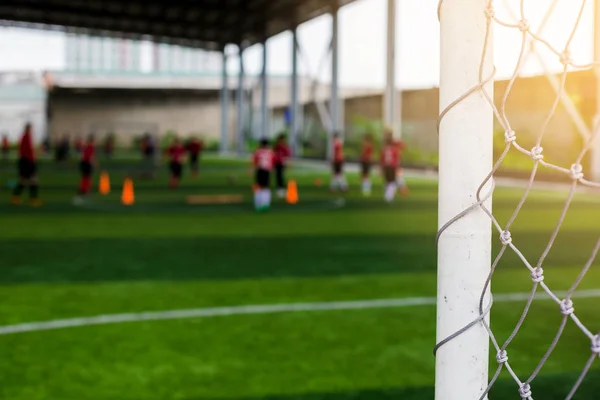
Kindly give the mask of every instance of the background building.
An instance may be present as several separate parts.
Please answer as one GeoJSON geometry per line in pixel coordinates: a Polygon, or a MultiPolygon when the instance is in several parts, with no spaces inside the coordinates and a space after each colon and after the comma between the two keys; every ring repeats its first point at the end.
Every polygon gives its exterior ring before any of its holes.
{"type": "Polygon", "coordinates": [[[97,37],[79,34],[67,34],[65,48],[65,69],[70,72],[91,73],[97,72],[128,73],[208,74],[219,73],[221,66],[221,56],[217,53],[194,48],[174,45],[153,43],[128,39],[105,37],[97,37]]]}

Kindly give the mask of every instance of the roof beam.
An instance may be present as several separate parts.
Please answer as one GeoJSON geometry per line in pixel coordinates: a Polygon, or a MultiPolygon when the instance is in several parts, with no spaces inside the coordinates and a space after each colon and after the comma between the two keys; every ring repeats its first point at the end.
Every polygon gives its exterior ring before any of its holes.
{"type": "MultiPolygon", "coordinates": [[[[111,31],[113,36],[123,36],[135,38],[151,36],[156,42],[175,43],[180,44],[190,40],[200,47],[211,49],[222,49],[226,44],[233,43],[248,46],[262,42],[267,38],[282,32],[315,17],[331,10],[332,0],[0,0],[0,19],[23,22],[27,26],[41,26],[52,29],[63,26],[68,30],[78,30],[101,35],[111,31]]],[[[341,6],[354,0],[339,0],[341,6]]]]}
{"type": "Polygon", "coordinates": [[[213,42],[218,46],[224,41],[230,40],[230,34],[226,31],[220,32],[216,29],[201,29],[197,23],[187,23],[180,21],[176,25],[167,19],[142,17],[137,18],[130,16],[117,16],[105,11],[91,12],[77,12],[69,8],[58,7],[50,8],[23,6],[16,7],[5,3],[11,3],[15,0],[5,0],[0,6],[0,19],[21,21],[51,25],[58,25],[86,29],[129,33],[134,35],[149,35],[158,38],[168,38],[176,40],[185,39],[207,42],[213,42]]]}

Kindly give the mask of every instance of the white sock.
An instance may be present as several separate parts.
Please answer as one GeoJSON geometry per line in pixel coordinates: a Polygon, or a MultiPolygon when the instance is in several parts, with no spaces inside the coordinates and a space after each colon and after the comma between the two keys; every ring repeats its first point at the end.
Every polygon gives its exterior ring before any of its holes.
{"type": "Polygon", "coordinates": [[[331,190],[335,190],[339,189],[339,175],[334,175],[332,178],[331,182],[330,187],[331,190]]]}
{"type": "Polygon", "coordinates": [[[255,209],[257,209],[261,207],[261,190],[255,190],[254,193],[254,201],[255,209]]]}
{"type": "Polygon", "coordinates": [[[348,184],[345,176],[344,175],[340,175],[339,182],[339,187],[343,190],[347,190],[348,188],[348,184]]]}
{"type": "Polygon", "coordinates": [[[394,200],[396,193],[397,189],[397,185],[394,183],[388,183],[385,190],[385,194],[384,197],[387,202],[391,202],[394,200]]]}
{"type": "Polygon", "coordinates": [[[362,182],[362,190],[363,194],[370,194],[371,192],[371,182],[369,178],[364,178],[362,182]]]}
{"type": "Polygon", "coordinates": [[[270,207],[271,203],[271,193],[270,189],[264,189],[264,206],[270,207]]]}

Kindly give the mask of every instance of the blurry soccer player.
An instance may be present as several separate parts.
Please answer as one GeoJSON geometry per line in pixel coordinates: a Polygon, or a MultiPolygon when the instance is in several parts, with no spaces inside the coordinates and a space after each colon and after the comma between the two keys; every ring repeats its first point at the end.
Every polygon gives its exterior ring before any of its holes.
{"type": "Polygon", "coordinates": [[[142,177],[144,178],[153,179],[155,175],[157,146],[155,140],[153,136],[149,134],[145,134],[142,139],[141,144],[141,148],[143,168],[142,177]]]}
{"type": "Polygon", "coordinates": [[[197,178],[199,169],[199,160],[202,152],[204,148],[204,143],[196,138],[192,138],[187,145],[187,150],[190,155],[190,168],[193,176],[197,178]]]}
{"type": "Polygon", "coordinates": [[[42,148],[45,155],[49,155],[51,151],[51,141],[49,137],[47,136],[46,136],[42,143],[42,148]]]}
{"type": "Polygon", "coordinates": [[[330,186],[331,191],[341,190],[346,192],[348,189],[348,185],[345,177],[343,173],[344,155],[343,143],[340,137],[340,134],[336,132],[333,136],[333,160],[332,164],[333,174],[330,186]]]}
{"type": "Polygon", "coordinates": [[[273,149],[274,153],[275,170],[276,174],[277,192],[277,196],[281,198],[286,197],[286,190],[285,169],[287,166],[288,161],[291,156],[291,150],[287,143],[285,134],[280,134],[278,138],[273,149]]]}
{"type": "Polygon", "coordinates": [[[93,172],[96,160],[96,152],[95,139],[93,135],[90,135],[81,150],[81,156],[79,164],[80,172],[81,176],[78,191],[78,196],[75,201],[80,202],[84,199],[82,198],[91,192],[93,172]]]}
{"type": "Polygon", "coordinates": [[[406,196],[409,194],[409,190],[404,178],[403,172],[402,168],[400,164],[402,160],[402,155],[406,147],[406,143],[401,140],[396,140],[395,144],[398,150],[399,157],[399,161],[398,165],[396,169],[396,181],[398,188],[400,188],[402,196],[406,196]]]}
{"type": "Polygon", "coordinates": [[[111,159],[114,149],[114,137],[111,133],[105,138],[104,145],[104,154],[107,159],[111,159]]]}
{"type": "Polygon", "coordinates": [[[139,146],[140,144],[140,149],[139,149],[142,156],[143,157],[145,157],[148,144],[148,136],[146,133],[140,140],[139,146]]]}
{"type": "Polygon", "coordinates": [[[27,122],[23,134],[19,144],[19,152],[18,167],[19,181],[13,192],[12,204],[21,204],[21,196],[23,191],[27,186],[29,189],[30,205],[37,206],[41,205],[41,201],[39,199],[39,192],[37,174],[37,165],[32,141],[31,124],[27,122]]]}
{"type": "Polygon", "coordinates": [[[169,167],[171,175],[170,182],[170,188],[174,189],[178,187],[182,174],[183,168],[182,164],[186,151],[185,147],[182,145],[180,140],[176,137],[173,141],[172,145],[168,148],[166,152],[170,159],[169,163],[169,167]]]}
{"type": "Polygon", "coordinates": [[[255,183],[256,189],[254,192],[254,202],[256,211],[260,212],[268,210],[271,204],[270,179],[270,174],[274,166],[275,156],[273,151],[269,147],[269,141],[266,139],[261,139],[259,148],[255,152],[253,156],[253,164],[255,171],[255,183]]]}
{"type": "Polygon", "coordinates": [[[5,134],[3,135],[2,136],[2,141],[1,145],[2,157],[3,160],[7,160],[9,155],[10,149],[10,144],[8,136],[5,134]]]}
{"type": "Polygon", "coordinates": [[[69,158],[70,148],[70,143],[68,135],[64,134],[58,142],[56,146],[55,154],[55,158],[56,162],[60,163],[64,163],[69,158]]]}
{"type": "Polygon", "coordinates": [[[81,153],[83,150],[85,145],[83,140],[81,137],[77,136],[75,140],[74,145],[75,150],[77,153],[81,153]]]}
{"type": "Polygon", "coordinates": [[[371,193],[371,185],[370,174],[372,163],[373,154],[374,148],[372,137],[369,133],[364,138],[361,149],[361,157],[362,187],[362,192],[364,196],[369,196],[371,193]]]}
{"type": "Polygon", "coordinates": [[[402,142],[395,142],[391,132],[386,132],[384,139],[384,146],[381,155],[381,166],[385,184],[384,198],[388,202],[392,202],[394,199],[398,189],[400,186],[403,195],[407,195],[407,188],[403,178],[399,181],[398,176],[401,155],[401,151],[403,150],[402,142]]]}

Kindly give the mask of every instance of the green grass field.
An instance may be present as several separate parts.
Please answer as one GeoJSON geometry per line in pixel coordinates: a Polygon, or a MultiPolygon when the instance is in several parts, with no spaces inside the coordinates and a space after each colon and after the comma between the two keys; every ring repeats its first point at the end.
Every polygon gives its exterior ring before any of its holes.
{"type": "MultiPolygon", "coordinates": [[[[78,181],[74,165],[59,168],[47,162],[40,166],[44,207],[10,206],[7,181],[14,178],[12,164],[0,166],[0,256],[0,326],[97,315],[231,306],[423,297],[435,296],[437,189],[434,181],[409,179],[412,195],[389,206],[381,200],[381,185],[376,185],[374,197],[365,200],[357,192],[358,176],[350,176],[354,189],[343,200],[312,184],[316,176],[328,183],[328,171],[299,166],[289,174],[299,182],[300,203],[293,206],[277,201],[269,214],[255,215],[251,204],[250,179],[245,163],[212,159],[205,162],[200,180],[185,177],[180,190],[168,191],[166,167],[161,167],[155,181],[138,180],[134,160],[107,163],[114,189],[108,197],[95,195],[80,207],[71,203],[78,181]],[[244,194],[244,204],[190,206],[183,200],[190,194],[244,194]],[[128,208],[119,204],[119,187],[126,173],[135,178],[136,204],[128,208]]],[[[13,400],[150,400],[167,399],[194,400],[230,399],[325,400],[433,399],[435,305],[403,307],[269,313],[119,323],[0,335],[0,399],[13,400]]],[[[599,236],[600,198],[579,194],[544,265],[547,283],[556,290],[569,288],[590,254],[599,236]]],[[[535,399],[564,399],[590,355],[590,342],[571,322],[558,346],[531,387],[535,399]]],[[[555,303],[538,300],[509,350],[511,364],[523,381],[531,373],[553,339],[562,318],[555,303]]],[[[514,242],[533,263],[540,256],[561,211],[567,193],[534,192],[512,228],[514,242]]],[[[504,256],[492,285],[495,293],[527,292],[532,287],[528,271],[513,253],[504,256]]],[[[492,311],[492,325],[500,342],[507,338],[520,315],[524,302],[496,303],[492,311]]],[[[497,189],[493,212],[502,223],[507,220],[517,204],[520,189],[497,189]]],[[[597,298],[575,299],[576,314],[591,330],[600,330],[597,298]]],[[[491,399],[520,398],[514,382],[505,371],[491,393],[491,399]]],[[[597,399],[600,388],[600,374],[595,368],[585,380],[575,399],[597,399]]],[[[580,289],[600,289],[600,271],[595,263],[580,289]]],[[[495,253],[500,244],[495,234],[495,253]]]]}

